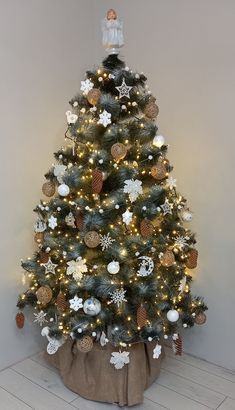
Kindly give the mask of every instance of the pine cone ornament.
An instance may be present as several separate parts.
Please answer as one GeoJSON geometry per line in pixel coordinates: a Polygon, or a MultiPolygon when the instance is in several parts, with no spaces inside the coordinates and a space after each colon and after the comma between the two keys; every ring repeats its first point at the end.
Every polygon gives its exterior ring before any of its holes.
{"type": "Polygon", "coordinates": [[[172,266],[174,264],[175,260],[174,254],[171,250],[167,250],[163,255],[160,260],[161,265],[165,266],[166,267],[172,266]]]}
{"type": "Polygon", "coordinates": [[[138,307],[137,312],[137,323],[138,327],[142,328],[143,327],[146,325],[147,317],[147,313],[145,308],[142,305],[138,307]]]}
{"type": "Polygon", "coordinates": [[[150,119],[152,119],[156,118],[159,112],[159,109],[156,103],[153,102],[149,102],[145,107],[144,112],[145,116],[150,119]]]}
{"type": "Polygon", "coordinates": [[[97,105],[98,102],[101,96],[101,91],[98,89],[94,88],[92,89],[88,92],[87,97],[88,102],[92,105],[97,105]]]}
{"type": "Polygon", "coordinates": [[[93,346],[93,339],[89,336],[83,336],[82,338],[77,340],[76,345],[77,345],[77,349],[81,352],[86,353],[92,350],[93,346]]]}
{"type": "Polygon", "coordinates": [[[182,354],[182,339],[180,335],[178,334],[173,336],[172,344],[172,348],[175,355],[177,355],[181,356],[182,354]]]}
{"type": "Polygon", "coordinates": [[[34,237],[34,241],[39,245],[43,243],[44,239],[44,233],[42,232],[37,232],[34,237]]]}
{"type": "Polygon", "coordinates": [[[186,262],[186,267],[190,269],[193,269],[197,267],[198,251],[195,249],[191,249],[189,253],[189,255],[186,262]]]}
{"type": "Polygon", "coordinates": [[[143,238],[148,238],[152,236],[154,232],[154,228],[150,220],[147,219],[143,219],[140,223],[140,231],[143,238]]]}
{"type": "Polygon", "coordinates": [[[36,294],[38,301],[44,305],[48,304],[51,300],[53,295],[51,288],[48,286],[42,286],[37,290],[36,294]]]}
{"type": "Polygon", "coordinates": [[[84,238],[84,241],[87,247],[92,248],[96,248],[100,243],[100,238],[99,234],[95,231],[90,231],[88,232],[87,232],[84,238]]]}
{"type": "Polygon", "coordinates": [[[166,169],[165,164],[159,161],[159,162],[151,168],[151,173],[152,177],[159,181],[165,178],[166,176],[166,169]]]}
{"type": "Polygon", "coordinates": [[[39,255],[39,259],[40,263],[47,263],[49,259],[49,254],[46,252],[41,251],[39,255]]]}
{"type": "Polygon", "coordinates": [[[60,312],[64,312],[67,309],[68,305],[64,294],[60,291],[58,295],[56,300],[57,308],[60,312]]]}
{"type": "Polygon", "coordinates": [[[45,182],[42,187],[42,191],[44,195],[48,197],[52,197],[55,193],[55,184],[53,182],[49,181],[47,182],[45,182]]]}
{"type": "Polygon", "coordinates": [[[122,159],[125,158],[125,157],[127,153],[127,149],[125,145],[121,143],[115,143],[111,148],[111,154],[116,161],[117,159],[117,161],[122,159]]]}
{"type": "Polygon", "coordinates": [[[102,191],[103,183],[103,174],[101,170],[98,169],[94,169],[92,173],[92,192],[98,194],[102,191]]]}
{"type": "Polygon", "coordinates": [[[25,317],[23,313],[22,312],[18,312],[16,315],[15,320],[16,320],[16,324],[19,329],[22,329],[24,327],[25,317]]]}
{"type": "Polygon", "coordinates": [[[207,318],[206,317],[205,313],[204,312],[200,312],[202,313],[197,314],[195,318],[195,323],[199,325],[201,325],[205,323],[207,318]]]}
{"type": "Polygon", "coordinates": [[[83,231],[84,225],[84,217],[80,212],[78,213],[77,213],[75,217],[75,221],[77,229],[81,231],[82,229],[83,231]]]}

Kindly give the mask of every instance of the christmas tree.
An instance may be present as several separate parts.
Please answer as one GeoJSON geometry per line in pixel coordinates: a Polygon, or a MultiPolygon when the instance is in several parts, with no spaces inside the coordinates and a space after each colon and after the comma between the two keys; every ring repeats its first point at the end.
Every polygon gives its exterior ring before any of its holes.
{"type": "Polygon", "coordinates": [[[198,253],[195,247],[195,235],[189,230],[188,225],[192,218],[186,199],[176,190],[176,180],[171,173],[173,169],[167,157],[167,145],[163,136],[159,134],[155,121],[159,112],[156,100],[148,89],[146,75],[131,70],[118,57],[118,48],[123,44],[121,24],[112,10],[103,24],[104,42],[110,54],[97,69],[88,70],[81,84],[80,92],[70,101],[70,110],[66,112],[68,126],[65,135],[68,144],[54,154],[56,162],[48,172],[42,190],[48,200],[42,200],[36,207],[35,240],[39,248],[32,258],[28,258],[22,265],[28,275],[29,287],[19,298],[17,305],[20,310],[16,317],[18,327],[23,327],[24,317],[22,310],[26,305],[33,306],[34,321],[42,327],[42,335],[48,338],[48,353],[53,354],[69,337],[75,339],[78,349],[85,352],[91,350],[95,341],[103,346],[109,343],[124,349],[117,358],[114,352],[110,360],[118,369],[130,361],[126,347],[135,343],[156,341],[153,357],[158,358],[161,350],[158,341],[172,337],[175,352],[180,354],[181,347],[180,328],[204,323],[206,306],[202,298],[192,295],[190,289],[192,278],[190,270],[196,267],[198,253]]]}

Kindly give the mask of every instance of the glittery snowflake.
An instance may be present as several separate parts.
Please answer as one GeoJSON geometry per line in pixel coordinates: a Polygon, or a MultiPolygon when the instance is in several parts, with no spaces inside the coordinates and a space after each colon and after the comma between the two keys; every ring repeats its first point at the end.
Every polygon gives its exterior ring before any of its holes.
{"type": "Polygon", "coordinates": [[[72,124],[76,123],[76,122],[78,118],[78,116],[77,115],[72,113],[71,111],[67,111],[66,114],[68,124],[72,124]]]}
{"type": "Polygon", "coordinates": [[[82,257],[78,257],[76,260],[72,260],[68,262],[67,263],[68,267],[66,273],[68,275],[72,275],[74,279],[78,281],[82,279],[83,275],[82,274],[87,272],[88,270],[86,263],[86,260],[81,258],[82,257]]]}
{"type": "Polygon", "coordinates": [[[125,185],[124,188],[124,193],[128,193],[130,201],[133,202],[137,199],[139,195],[143,193],[142,183],[143,182],[137,179],[136,180],[132,179],[130,180],[126,180],[124,181],[125,185]]]}
{"type": "Polygon", "coordinates": [[[87,95],[90,90],[94,87],[94,83],[93,83],[88,79],[84,80],[86,81],[81,81],[81,85],[80,90],[83,91],[84,95],[87,95]]]}
{"type": "Polygon", "coordinates": [[[125,224],[128,225],[131,223],[132,219],[133,213],[131,212],[127,209],[122,215],[122,219],[125,224]]]}
{"type": "Polygon", "coordinates": [[[46,322],[47,322],[46,318],[45,318],[47,314],[48,313],[44,313],[44,311],[40,311],[39,313],[34,313],[32,314],[36,317],[35,318],[34,322],[39,323],[40,327],[41,326],[46,322]]]}
{"type": "Polygon", "coordinates": [[[63,183],[63,177],[65,173],[67,167],[64,165],[55,165],[54,167],[54,171],[53,171],[55,176],[56,176],[59,183],[63,183]]]}
{"type": "Polygon", "coordinates": [[[175,179],[171,176],[169,176],[166,181],[166,183],[167,187],[168,187],[172,190],[174,187],[175,189],[177,185],[176,184],[176,179],[175,179]]]}
{"type": "Polygon", "coordinates": [[[127,85],[125,81],[125,77],[124,79],[123,77],[121,86],[117,86],[115,87],[119,92],[119,99],[123,98],[124,97],[130,98],[130,91],[133,87],[127,85]]]}
{"type": "Polygon", "coordinates": [[[54,229],[57,225],[57,218],[52,215],[51,215],[49,219],[48,220],[48,226],[52,229],[54,229]]]}
{"type": "Polygon", "coordinates": [[[187,245],[187,241],[188,237],[178,236],[175,239],[174,247],[175,246],[176,246],[181,249],[182,249],[187,245]]]}
{"type": "Polygon", "coordinates": [[[72,212],[71,212],[65,217],[65,221],[67,225],[73,228],[76,228],[75,222],[75,218],[72,212]]]}
{"type": "Polygon", "coordinates": [[[125,351],[122,352],[112,352],[110,362],[110,363],[115,365],[113,366],[117,369],[121,369],[125,366],[124,365],[130,363],[129,352],[125,351]]]}
{"type": "Polygon", "coordinates": [[[153,357],[154,359],[158,359],[161,354],[161,349],[162,349],[161,345],[157,344],[156,345],[153,351],[153,357]]]}
{"type": "Polygon", "coordinates": [[[45,274],[46,274],[50,273],[55,274],[55,269],[58,265],[53,263],[51,260],[51,258],[49,258],[47,263],[42,263],[41,265],[45,267],[45,274]]]}
{"type": "Polygon", "coordinates": [[[166,200],[164,204],[162,205],[161,206],[164,215],[168,214],[172,214],[172,210],[170,205],[168,201],[166,200]]]}
{"type": "Polygon", "coordinates": [[[108,124],[111,124],[111,114],[109,113],[105,110],[100,114],[99,113],[99,117],[98,124],[102,124],[105,127],[107,127],[108,124]]]}
{"type": "Polygon", "coordinates": [[[111,303],[116,303],[118,306],[119,307],[122,302],[127,302],[127,299],[126,301],[125,296],[126,290],[125,290],[122,288],[109,293],[111,297],[111,303]]]}
{"type": "Polygon", "coordinates": [[[106,250],[107,249],[112,246],[112,244],[115,240],[110,237],[110,233],[106,234],[108,235],[100,235],[100,244],[102,247],[102,251],[106,250]]]}
{"type": "Polygon", "coordinates": [[[83,307],[83,300],[82,298],[78,298],[77,294],[76,296],[75,294],[74,298],[69,300],[70,306],[70,308],[74,310],[74,311],[78,311],[79,309],[83,307]]]}

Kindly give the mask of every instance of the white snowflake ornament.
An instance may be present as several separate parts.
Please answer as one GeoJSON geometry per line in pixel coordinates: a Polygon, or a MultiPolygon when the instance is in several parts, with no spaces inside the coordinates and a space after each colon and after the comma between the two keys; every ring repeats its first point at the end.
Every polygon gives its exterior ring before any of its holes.
{"type": "Polygon", "coordinates": [[[175,179],[171,176],[169,176],[166,181],[166,186],[169,187],[169,188],[171,191],[174,187],[175,189],[177,185],[176,183],[176,179],[175,179]]]}
{"type": "Polygon", "coordinates": [[[46,318],[45,318],[47,314],[48,313],[44,313],[44,311],[39,311],[41,312],[35,313],[32,314],[36,317],[35,318],[34,322],[38,323],[41,326],[45,323],[47,322],[46,318]]]}
{"type": "Polygon", "coordinates": [[[72,124],[76,123],[76,122],[78,118],[78,116],[77,115],[72,113],[71,111],[67,111],[66,113],[67,121],[68,124],[72,124]]]}
{"type": "Polygon", "coordinates": [[[129,364],[130,360],[129,355],[130,353],[126,351],[122,351],[124,352],[112,352],[111,355],[110,363],[113,364],[116,369],[121,369],[123,368],[125,364],[129,364]]]}
{"type": "Polygon", "coordinates": [[[124,181],[125,185],[124,188],[124,193],[128,193],[130,201],[133,202],[137,199],[139,195],[143,193],[142,183],[143,182],[137,179],[136,180],[132,179],[129,179],[131,180],[126,180],[124,181]]]}
{"type": "Polygon", "coordinates": [[[75,218],[72,212],[71,212],[65,217],[65,221],[67,225],[73,228],[76,228],[75,222],[75,218]]]}
{"type": "Polygon", "coordinates": [[[100,244],[102,248],[102,252],[103,251],[111,247],[113,242],[116,240],[114,238],[113,240],[110,236],[110,234],[109,231],[107,235],[101,235],[100,233],[100,244]]]}
{"type": "Polygon", "coordinates": [[[72,260],[68,262],[67,263],[68,267],[66,271],[67,276],[68,275],[72,275],[74,279],[78,281],[82,279],[83,275],[84,272],[85,274],[88,270],[86,263],[86,260],[81,258],[82,257],[78,257],[76,260],[72,260]]]}
{"type": "Polygon", "coordinates": [[[87,95],[90,90],[94,87],[94,83],[93,83],[88,79],[84,80],[86,81],[81,81],[81,85],[80,90],[84,93],[82,94],[87,95]]]}
{"type": "Polygon", "coordinates": [[[153,357],[154,359],[158,359],[161,354],[161,352],[162,346],[158,344],[157,343],[153,351],[153,357]]]}
{"type": "Polygon", "coordinates": [[[78,311],[79,309],[83,307],[83,300],[82,298],[78,298],[77,294],[76,296],[75,294],[74,298],[69,300],[70,306],[70,308],[74,310],[74,311],[78,311]]]}
{"type": "Polygon", "coordinates": [[[187,241],[188,237],[178,236],[177,236],[175,240],[174,246],[176,246],[182,250],[187,244],[187,241]]]}
{"type": "Polygon", "coordinates": [[[52,215],[51,215],[49,219],[48,220],[48,226],[52,229],[54,229],[57,225],[57,218],[52,215]]]}
{"type": "Polygon", "coordinates": [[[99,113],[99,117],[98,124],[104,125],[102,126],[107,127],[110,123],[111,125],[111,114],[109,113],[105,110],[103,110],[103,111],[100,115],[99,113]]]}
{"type": "Polygon", "coordinates": [[[122,82],[123,83],[119,86],[114,87],[119,91],[119,99],[123,98],[124,97],[128,97],[126,98],[130,99],[130,91],[133,87],[127,85],[125,81],[125,79],[123,76],[122,82]]]}
{"type": "Polygon", "coordinates": [[[122,219],[125,224],[128,225],[131,223],[132,219],[133,213],[131,212],[127,209],[122,215],[122,219]]]}
{"type": "Polygon", "coordinates": [[[63,183],[63,177],[65,173],[67,167],[64,165],[55,165],[54,168],[54,176],[56,176],[59,183],[63,183]]]}
{"type": "Polygon", "coordinates": [[[125,298],[126,289],[125,291],[122,287],[121,289],[117,289],[114,291],[109,293],[111,297],[111,299],[110,303],[114,303],[117,304],[118,308],[120,306],[122,302],[127,302],[127,301],[125,298]]]}
{"type": "Polygon", "coordinates": [[[46,274],[50,273],[55,274],[55,269],[58,265],[53,263],[51,260],[51,258],[49,258],[47,263],[42,263],[41,265],[45,267],[45,274],[46,274]]]}

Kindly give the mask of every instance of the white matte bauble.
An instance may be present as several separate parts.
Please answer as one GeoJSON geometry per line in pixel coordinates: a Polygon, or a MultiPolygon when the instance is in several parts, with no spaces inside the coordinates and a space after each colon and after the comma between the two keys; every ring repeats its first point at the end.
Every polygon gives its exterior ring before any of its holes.
{"type": "Polygon", "coordinates": [[[167,319],[171,322],[176,322],[179,318],[179,314],[177,310],[171,309],[173,310],[169,310],[167,313],[167,319]]]}
{"type": "Polygon", "coordinates": [[[101,304],[99,300],[93,297],[91,297],[84,302],[83,307],[84,312],[89,315],[92,316],[98,315],[101,310],[101,304]]]}
{"type": "Polygon", "coordinates": [[[165,141],[165,138],[164,137],[160,135],[156,135],[153,140],[153,145],[159,148],[163,147],[161,146],[164,145],[165,141]]]}
{"type": "Polygon", "coordinates": [[[184,222],[190,222],[192,219],[192,213],[190,211],[186,210],[182,212],[182,218],[184,222]]]}
{"type": "Polygon", "coordinates": [[[69,186],[65,184],[62,184],[58,186],[58,191],[59,195],[63,196],[64,197],[68,195],[70,191],[70,190],[69,186]]]}
{"type": "Polygon", "coordinates": [[[107,266],[107,269],[110,274],[117,274],[119,272],[120,268],[119,262],[114,261],[110,262],[107,266]]]}

